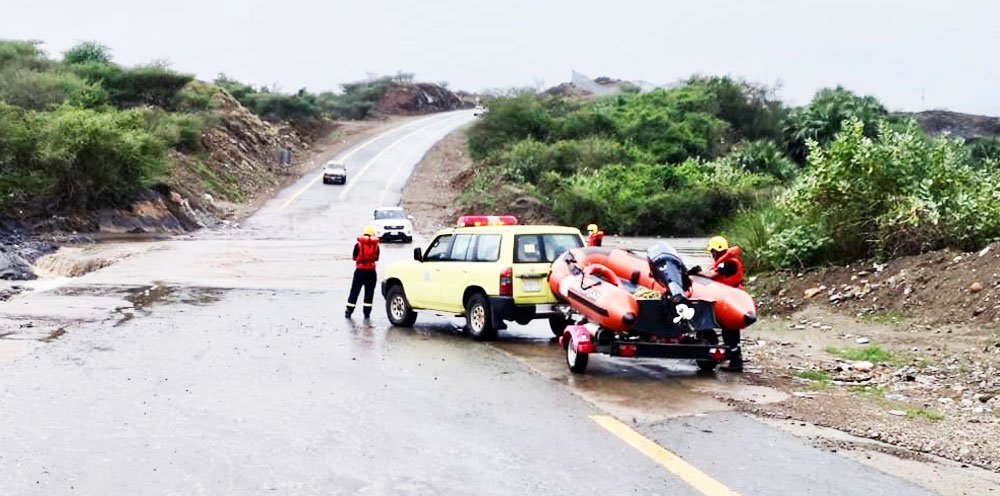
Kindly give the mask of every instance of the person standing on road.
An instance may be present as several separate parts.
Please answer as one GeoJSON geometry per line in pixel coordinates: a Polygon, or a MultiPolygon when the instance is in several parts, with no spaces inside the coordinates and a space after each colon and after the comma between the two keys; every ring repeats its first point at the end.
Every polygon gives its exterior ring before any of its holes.
{"type": "Polygon", "coordinates": [[[365,319],[369,319],[372,309],[372,302],[377,281],[376,270],[376,263],[380,256],[379,240],[375,235],[375,228],[369,225],[364,228],[362,236],[358,238],[353,250],[353,259],[356,263],[356,269],[353,277],[352,284],[349,294],[345,317],[350,318],[355,309],[358,296],[363,286],[365,291],[363,305],[363,314],[365,319]]]}
{"type": "Polygon", "coordinates": [[[588,235],[587,240],[587,246],[593,246],[597,247],[602,246],[603,236],[604,238],[604,232],[599,229],[597,225],[592,223],[587,226],[588,235]]]}

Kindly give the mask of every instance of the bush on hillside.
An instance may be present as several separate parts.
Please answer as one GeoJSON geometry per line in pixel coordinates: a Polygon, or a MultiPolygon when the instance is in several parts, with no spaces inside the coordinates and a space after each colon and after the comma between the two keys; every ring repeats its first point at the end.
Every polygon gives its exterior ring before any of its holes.
{"type": "Polygon", "coordinates": [[[515,142],[527,139],[533,139],[537,141],[547,141],[553,126],[553,121],[544,108],[538,98],[529,94],[522,94],[514,97],[493,100],[489,103],[490,111],[468,133],[468,144],[470,152],[474,159],[481,160],[515,142]]]}
{"type": "Polygon", "coordinates": [[[48,69],[52,66],[52,62],[45,57],[45,53],[40,48],[41,42],[36,41],[4,40],[0,39],[0,69],[19,68],[40,71],[48,69]]]}
{"type": "Polygon", "coordinates": [[[554,215],[562,221],[574,225],[585,225],[591,222],[596,222],[610,232],[625,234],[642,234],[655,233],[666,236],[703,234],[737,210],[754,204],[758,191],[772,187],[775,181],[765,176],[745,173],[722,162],[700,162],[692,160],[678,166],[641,164],[625,165],[610,165],[591,174],[576,175],[566,180],[553,173],[548,173],[538,187],[551,204],[554,215]]]}
{"type": "Polygon", "coordinates": [[[0,69],[0,100],[16,106],[31,110],[51,110],[66,102],[74,106],[92,108],[105,103],[105,93],[97,86],[85,81],[73,73],[61,72],[41,72],[20,68],[0,69]]]}
{"type": "Polygon", "coordinates": [[[519,182],[535,183],[545,174],[551,172],[564,176],[580,173],[591,173],[609,164],[619,164],[628,162],[628,155],[623,147],[615,141],[598,138],[560,141],[551,144],[546,144],[529,139],[518,142],[506,149],[498,158],[501,165],[500,169],[507,178],[519,182]]]}
{"type": "Polygon", "coordinates": [[[735,167],[751,173],[757,173],[771,176],[781,181],[788,181],[795,177],[799,170],[798,166],[784,155],[781,149],[773,141],[761,140],[762,141],[746,142],[737,146],[723,159],[735,167]]]}
{"type": "Polygon", "coordinates": [[[111,64],[112,60],[109,47],[95,42],[83,42],[71,48],[64,53],[63,62],[66,64],[87,64],[91,63],[106,64],[111,64]]]}
{"type": "Polygon", "coordinates": [[[866,136],[865,124],[855,118],[825,150],[813,142],[809,154],[809,167],[776,205],[779,215],[766,240],[756,239],[749,250],[760,250],[766,261],[763,265],[774,267],[793,267],[877,257],[881,258],[912,254],[947,247],[972,250],[1000,236],[1000,177],[983,175],[970,166],[971,159],[960,142],[927,139],[913,124],[901,131],[882,123],[875,139],[866,136]]]}
{"type": "Polygon", "coordinates": [[[110,79],[103,82],[104,87],[108,92],[113,103],[120,108],[129,108],[139,106],[154,106],[172,110],[172,105],[177,94],[195,78],[191,75],[178,73],[161,64],[152,64],[124,69],[110,79]]]}
{"type": "Polygon", "coordinates": [[[789,113],[782,125],[787,151],[791,157],[799,163],[805,163],[809,148],[807,143],[811,140],[817,142],[820,147],[826,147],[841,130],[844,122],[850,120],[857,120],[863,124],[864,134],[869,137],[876,137],[881,122],[888,118],[888,111],[878,100],[871,96],[861,97],[839,86],[832,89],[828,88],[819,91],[807,106],[795,109],[789,113]]]}
{"type": "Polygon", "coordinates": [[[127,200],[136,189],[159,175],[164,159],[163,144],[146,130],[146,124],[138,113],[130,112],[102,112],[64,107],[54,112],[35,114],[7,105],[0,104],[0,203],[4,206],[42,200],[54,200],[57,207],[86,208],[127,200]]]}
{"type": "Polygon", "coordinates": [[[50,179],[33,166],[36,160],[37,138],[34,125],[34,114],[23,109],[0,102],[0,207],[18,203],[43,193],[50,183],[50,179]]]}
{"type": "Polygon", "coordinates": [[[166,112],[160,109],[149,108],[142,111],[147,123],[148,128],[164,145],[183,152],[194,153],[202,150],[201,138],[205,124],[203,118],[196,114],[174,113],[166,112]]]}

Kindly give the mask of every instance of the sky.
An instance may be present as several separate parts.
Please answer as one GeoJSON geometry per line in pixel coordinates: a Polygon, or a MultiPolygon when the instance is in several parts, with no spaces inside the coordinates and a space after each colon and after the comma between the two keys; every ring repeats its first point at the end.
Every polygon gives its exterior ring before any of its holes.
{"type": "Polygon", "coordinates": [[[375,74],[414,73],[420,81],[448,81],[451,88],[476,91],[517,86],[550,86],[569,81],[573,69],[588,75],[667,83],[695,74],[728,75],[780,86],[779,95],[791,104],[805,104],[818,89],[840,84],[858,93],[875,95],[893,110],[943,109],[1000,116],[1000,2],[993,0],[646,0],[518,0],[496,1],[464,0],[170,0],[0,0],[0,38],[41,40],[49,54],[56,56],[80,41],[97,41],[112,48],[115,60],[125,66],[165,59],[176,69],[211,81],[218,73],[259,85],[275,85],[285,91],[338,89],[339,85],[375,74]]]}

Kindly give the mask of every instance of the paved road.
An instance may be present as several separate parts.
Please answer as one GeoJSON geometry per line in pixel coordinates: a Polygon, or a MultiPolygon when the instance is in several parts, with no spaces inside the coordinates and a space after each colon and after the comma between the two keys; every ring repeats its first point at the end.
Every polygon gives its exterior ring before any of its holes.
{"type": "MultiPolygon", "coordinates": [[[[918,488],[803,442],[725,407],[712,393],[723,390],[768,398],[773,392],[746,388],[733,376],[697,376],[690,364],[594,359],[590,376],[569,377],[545,325],[513,326],[496,345],[478,344],[461,335],[452,319],[422,315],[415,330],[390,328],[379,310],[370,323],[342,318],[352,266],[348,256],[353,239],[376,205],[395,204],[411,167],[436,140],[474,118],[465,110],[408,121],[344,153],[350,176],[348,186],[324,186],[312,173],[276,197],[240,229],[204,233],[162,242],[107,247],[131,255],[110,267],[49,290],[21,296],[0,306],[0,315],[15,332],[3,337],[8,362],[0,366],[0,485],[1,495],[56,494],[545,494],[641,494],[882,495],[925,494],[918,488]],[[52,327],[71,318],[64,331],[52,327]]],[[[386,261],[408,257],[411,246],[385,247],[386,261]]]]}

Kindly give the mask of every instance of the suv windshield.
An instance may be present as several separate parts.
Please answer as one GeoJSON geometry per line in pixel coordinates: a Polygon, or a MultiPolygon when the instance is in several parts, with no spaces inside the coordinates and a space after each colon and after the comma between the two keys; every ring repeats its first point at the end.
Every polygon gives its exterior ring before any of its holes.
{"type": "Polygon", "coordinates": [[[374,216],[375,220],[388,219],[403,219],[406,217],[404,211],[400,210],[376,210],[374,216]]]}
{"type": "Polygon", "coordinates": [[[514,259],[515,263],[551,263],[562,254],[570,249],[583,246],[582,241],[579,236],[572,234],[526,234],[515,236],[515,248],[514,259]]]}

